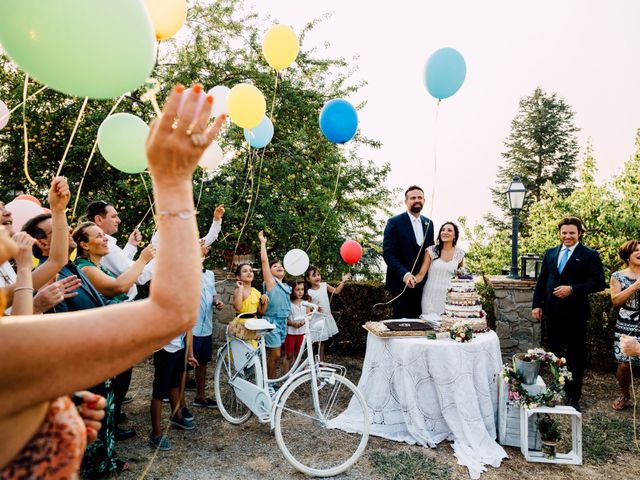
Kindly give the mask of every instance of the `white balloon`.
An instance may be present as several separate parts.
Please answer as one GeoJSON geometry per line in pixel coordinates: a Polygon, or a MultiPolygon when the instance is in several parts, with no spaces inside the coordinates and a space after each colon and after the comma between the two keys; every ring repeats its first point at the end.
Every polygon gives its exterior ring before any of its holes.
{"type": "Polygon", "coordinates": [[[228,115],[228,98],[230,90],[227,86],[218,85],[209,90],[207,94],[213,96],[213,104],[211,114],[211,118],[216,117],[224,113],[224,114],[228,115]]]}
{"type": "Polygon", "coordinates": [[[0,130],[6,126],[9,120],[9,110],[5,103],[4,102],[0,100],[0,130]]]}
{"type": "Polygon", "coordinates": [[[299,249],[292,249],[284,255],[283,263],[284,267],[289,274],[296,276],[304,274],[307,269],[309,265],[309,257],[303,250],[299,249]]]}
{"type": "Polygon", "coordinates": [[[198,165],[206,169],[211,171],[217,168],[221,162],[223,158],[223,152],[221,148],[218,143],[214,140],[204,151],[198,163],[198,165]]]}

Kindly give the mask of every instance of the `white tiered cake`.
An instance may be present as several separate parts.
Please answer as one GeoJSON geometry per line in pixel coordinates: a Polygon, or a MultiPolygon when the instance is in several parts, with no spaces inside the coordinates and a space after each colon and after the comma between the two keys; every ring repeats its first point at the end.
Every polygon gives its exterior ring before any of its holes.
{"type": "Polygon", "coordinates": [[[466,273],[457,273],[456,277],[452,278],[448,291],[445,306],[445,312],[442,316],[442,320],[441,324],[442,330],[451,330],[454,325],[459,324],[466,324],[470,326],[474,332],[482,332],[488,330],[486,319],[486,315],[482,308],[480,297],[478,293],[472,276],[466,273]]]}

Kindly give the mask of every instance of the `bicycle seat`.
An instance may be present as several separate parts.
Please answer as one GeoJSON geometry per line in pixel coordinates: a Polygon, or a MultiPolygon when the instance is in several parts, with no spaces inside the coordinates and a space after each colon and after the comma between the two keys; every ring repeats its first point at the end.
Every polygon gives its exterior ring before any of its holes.
{"type": "Polygon", "coordinates": [[[248,330],[255,331],[256,333],[261,332],[267,333],[275,328],[275,326],[262,318],[253,318],[248,320],[244,323],[244,327],[248,330]]]}

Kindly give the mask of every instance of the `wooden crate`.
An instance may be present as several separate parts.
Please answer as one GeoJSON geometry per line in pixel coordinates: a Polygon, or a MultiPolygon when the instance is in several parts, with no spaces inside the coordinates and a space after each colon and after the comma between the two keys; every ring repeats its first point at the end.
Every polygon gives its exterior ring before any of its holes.
{"type": "MultiPolygon", "coordinates": [[[[499,385],[498,435],[498,440],[500,444],[508,446],[521,447],[521,408],[508,400],[508,385],[503,378],[499,385]]],[[[528,417],[528,444],[530,449],[535,450],[541,450],[541,443],[536,424],[537,418],[537,414],[528,417]]],[[[538,376],[536,383],[532,385],[522,385],[530,394],[538,394],[544,392],[546,388],[546,384],[542,378],[538,376]]]]}
{"type": "Polygon", "coordinates": [[[534,462],[563,464],[582,465],[582,428],[581,413],[569,406],[557,406],[555,407],[538,407],[530,409],[522,409],[521,414],[521,425],[531,424],[531,418],[540,414],[563,415],[567,415],[571,416],[572,428],[572,448],[570,452],[565,454],[559,452],[554,459],[548,459],[544,457],[541,451],[535,451],[530,448],[532,447],[525,435],[521,439],[521,451],[527,461],[534,462]]]}

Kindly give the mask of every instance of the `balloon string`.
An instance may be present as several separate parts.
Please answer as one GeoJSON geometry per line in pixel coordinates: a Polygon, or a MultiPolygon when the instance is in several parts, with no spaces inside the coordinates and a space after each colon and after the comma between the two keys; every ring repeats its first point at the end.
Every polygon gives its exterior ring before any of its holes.
{"type": "Polygon", "coordinates": [[[251,173],[251,178],[250,180],[251,184],[249,192],[249,204],[236,244],[234,250],[234,255],[236,254],[242,235],[247,224],[249,218],[249,214],[251,210],[253,199],[252,197],[253,193],[253,185],[254,181],[253,170],[253,163],[252,159],[251,146],[247,140],[247,142],[249,149],[249,156],[250,160],[249,169],[251,173]]]}
{"type": "Polygon", "coordinates": [[[76,133],[78,127],[82,119],[85,108],[88,102],[88,97],[85,97],[81,107],[77,118],[70,137],[56,173],[56,176],[59,176],[61,172],[67,155],[69,151],[76,133]]]}
{"type": "MultiPolygon", "coordinates": [[[[434,152],[433,157],[434,161],[433,178],[433,185],[431,195],[431,200],[428,223],[423,237],[423,241],[421,245],[418,253],[409,272],[413,272],[424,246],[426,239],[427,233],[432,222],[433,212],[435,197],[437,166],[438,123],[440,101],[439,99],[436,105],[435,120],[435,125],[434,130],[436,133],[434,141],[434,152]]],[[[390,304],[402,296],[407,288],[406,283],[401,292],[390,300],[386,302],[378,303],[374,304],[372,308],[375,308],[379,306],[384,306],[390,304]]]]}
{"type": "Polygon", "coordinates": [[[237,201],[227,207],[228,208],[236,206],[243,198],[244,193],[246,189],[246,185],[247,185],[250,173],[251,173],[249,169],[247,167],[247,174],[245,175],[245,179],[243,183],[242,190],[237,201]]]}
{"type": "MultiPolygon", "coordinates": [[[[327,220],[330,213],[334,210],[338,203],[336,198],[339,181],[341,174],[341,161],[338,165],[338,169],[334,188],[331,201],[329,203],[333,203],[333,206],[330,206],[328,211],[323,220],[319,228],[318,227],[318,232],[322,231],[322,229],[327,220]]],[[[317,236],[314,236],[311,241],[307,248],[307,253],[311,247],[315,242],[317,236]]]]}
{"type": "Polygon", "coordinates": [[[24,102],[34,98],[36,96],[41,92],[48,88],[47,86],[43,86],[38,90],[30,95],[24,100],[18,104],[16,106],[0,117],[0,123],[1,123],[6,119],[13,113],[23,106],[24,102]]]}
{"type": "Polygon", "coordinates": [[[157,226],[155,215],[155,211],[154,213],[153,210],[154,203],[151,198],[146,182],[142,173],[140,173],[140,177],[144,186],[152,212],[154,223],[157,226]]]}
{"type": "Polygon", "coordinates": [[[136,229],[139,229],[146,219],[150,212],[152,212],[153,208],[155,204],[155,200],[154,203],[150,206],[140,222],[137,224],[136,229]]]}
{"type": "Polygon", "coordinates": [[[195,210],[198,211],[199,206],[201,199],[202,192],[203,190],[203,186],[206,173],[204,168],[203,170],[202,168],[202,175],[200,184],[200,188],[197,201],[195,210]]]}
{"type": "MultiPolygon", "coordinates": [[[[255,196],[251,205],[250,206],[250,218],[253,213],[257,204],[260,189],[261,181],[262,166],[266,149],[266,144],[262,149],[259,163],[258,168],[258,176],[255,196]]],[[[278,82],[278,71],[276,71],[274,87],[274,91],[272,101],[270,115],[269,115],[272,122],[274,122],[273,115],[275,105],[278,82]]]]}
{"type": "MultiPolygon", "coordinates": [[[[71,217],[72,219],[75,218],[75,214],[83,185],[84,180],[87,173],[93,157],[96,151],[97,145],[97,136],[93,143],[93,145],[82,176],[75,199],[71,217]]],[[[121,96],[116,102],[108,113],[105,119],[111,116],[121,102],[125,97],[121,96]]]]}
{"type": "Polygon", "coordinates": [[[31,185],[36,185],[36,182],[30,177],[28,169],[28,157],[29,153],[28,140],[28,133],[26,117],[26,109],[27,95],[29,79],[29,75],[26,73],[24,82],[22,107],[23,111],[23,129],[24,151],[24,172],[27,179],[31,185]]]}

